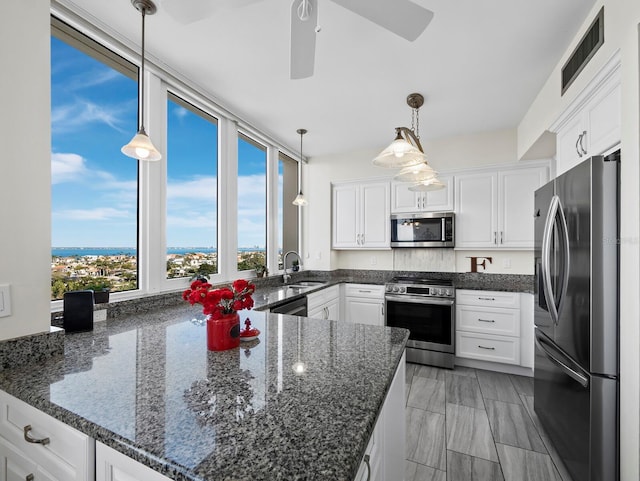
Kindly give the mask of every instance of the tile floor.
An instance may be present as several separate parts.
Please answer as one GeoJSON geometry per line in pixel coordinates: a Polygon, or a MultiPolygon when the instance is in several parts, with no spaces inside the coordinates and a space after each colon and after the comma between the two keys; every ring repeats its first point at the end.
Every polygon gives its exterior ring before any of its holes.
{"type": "Polygon", "coordinates": [[[407,363],[407,448],[406,481],[572,481],[561,464],[556,453],[542,429],[533,410],[533,379],[525,377],[460,367],[452,370],[407,363]]]}

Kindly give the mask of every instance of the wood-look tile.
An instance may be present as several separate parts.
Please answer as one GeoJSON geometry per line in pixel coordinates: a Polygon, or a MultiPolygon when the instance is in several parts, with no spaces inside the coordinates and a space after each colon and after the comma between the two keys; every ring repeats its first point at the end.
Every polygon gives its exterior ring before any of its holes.
{"type": "Polygon", "coordinates": [[[549,455],[523,449],[498,443],[496,446],[505,481],[562,481],[549,455]]]}
{"type": "Polygon", "coordinates": [[[447,453],[447,481],[504,481],[502,471],[499,463],[448,450],[447,453]]]}
{"type": "Polygon", "coordinates": [[[416,408],[408,407],[406,413],[406,445],[407,453],[406,458],[411,461],[426,465],[444,471],[446,470],[445,425],[445,416],[441,414],[431,412],[416,408]]]}
{"type": "Polygon", "coordinates": [[[405,367],[406,379],[406,383],[409,384],[411,383],[415,370],[417,366],[416,364],[407,362],[405,367]]]}
{"type": "Polygon", "coordinates": [[[490,399],[485,399],[486,411],[492,431],[495,442],[509,445],[546,454],[547,451],[538,433],[525,408],[522,404],[507,403],[490,399]]]}
{"type": "Polygon", "coordinates": [[[454,404],[446,403],[446,421],[447,449],[492,461],[498,461],[496,450],[489,423],[485,410],[454,404]]]}
{"type": "Polygon", "coordinates": [[[429,411],[445,414],[445,382],[417,376],[412,381],[407,403],[408,406],[419,408],[429,411]]]}
{"type": "Polygon", "coordinates": [[[405,481],[446,481],[447,475],[445,471],[438,470],[431,467],[409,461],[406,461],[405,476],[405,481]]]}
{"type": "Polygon", "coordinates": [[[480,409],[484,409],[484,404],[481,392],[476,378],[451,374],[447,372],[445,377],[446,397],[446,402],[449,403],[463,405],[480,409]]]}
{"type": "Polygon", "coordinates": [[[476,373],[482,394],[485,399],[491,399],[518,404],[521,403],[520,398],[513,385],[508,374],[499,373],[485,370],[478,370],[476,373]]]}
{"type": "Polygon", "coordinates": [[[516,375],[508,375],[515,389],[518,394],[522,394],[530,396],[534,396],[534,383],[532,377],[528,377],[516,375]]]}
{"type": "Polygon", "coordinates": [[[422,365],[417,365],[414,372],[414,376],[423,377],[438,380],[444,381],[445,377],[445,373],[447,370],[432,366],[422,365]]]}
{"type": "Polygon", "coordinates": [[[525,408],[536,428],[536,429],[540,436],[555,466],[563,481],[572,481],[572,477],[568,472],[554,445],[549,438],[539,420],[534,410],[534,397],[520,394],[521,399],[525,408]]]}
{"type": "Polygon", "coordinates": [[[446,372],[456,375],[463,376],[472,377],[476,378],[476,369],[463,366],[454,366],[456,367],[452,370],[447,370],[446,372]]]}

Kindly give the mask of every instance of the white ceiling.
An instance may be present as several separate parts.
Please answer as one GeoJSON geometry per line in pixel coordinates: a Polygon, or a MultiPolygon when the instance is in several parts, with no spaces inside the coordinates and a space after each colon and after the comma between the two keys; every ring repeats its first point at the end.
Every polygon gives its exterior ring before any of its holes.
{"type": "MultiPolygon", "coordinates": [[[[426,100],[420,112],[420,136],[424,139],[516,127],[596,0],[412,0],[436,13],[429,27],[413,44],[326,0],[319,0],[319,22],[322,27],[316,42],[315,76],[300,80],[289,80],[289,31],[291,0],[155,0],[159,11],[146,19],[146,51],[202,87],[236,115],[298,152],[299,144],[298,128],[309,129],[304,141],[304,156],[315,156],[385,146],[393,139],[395,126],[410,126],[411,112],[405,100],[408,93],[421,92],[426,100]],[[199,20],[185,24],[166,11],[177,3],[194,5],[199,20]]],[[[127,0],[62,0],[64,4],[79,7],[137,45],[140,41],[140,15],[127,0]]]]}

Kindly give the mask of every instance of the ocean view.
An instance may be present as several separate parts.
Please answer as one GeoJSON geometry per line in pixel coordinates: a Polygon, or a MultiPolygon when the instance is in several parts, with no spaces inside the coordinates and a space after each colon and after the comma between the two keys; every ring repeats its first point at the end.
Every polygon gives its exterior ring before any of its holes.
{"type": "MultiPolygon", "coordinates": [[[[130,247],[52,247],[52,256],[59,257],[92,256],[103,256],[126,255],[132,256],[136,254],[136,248],[130,247]]],[[[216,253],[218,249],[210,247],[169,247],[166,254],[172,254],[183,255],[195,252],[209,254],[216,253]]],[[[238,252],[261,252],[265,251],[265,247],[247,247],[243,248],[238,248],[238,252]]]]}

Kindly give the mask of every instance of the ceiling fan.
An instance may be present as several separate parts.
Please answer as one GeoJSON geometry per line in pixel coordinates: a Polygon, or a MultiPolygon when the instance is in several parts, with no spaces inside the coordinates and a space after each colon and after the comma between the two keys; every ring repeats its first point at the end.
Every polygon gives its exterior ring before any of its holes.
{"type": "MultiPolygon", "coordinates": [[[[431,21],[434,15],[432,11],[422,7],[409,0],[330,0],[344,8],[409,41],[413,41],[419,37],[431,21]]],[[[318,0],[293,0],[291,7],[290,79],[301,79],[311,77],[314,71],[316,34],[321,30],[318,24],[318,0]]],[[[187,2],[180,0],[161,0],[161,5],[166,12],[181,23],[191,23],[211,15],[218,9],[243,7],[262,0],[191,0],[187,2]]]]}
{"type": "MultiPolygon", "coordinates": [[[[344,8],[409,41],[413,41],[418,38],[428,25],[434,16],[433,12],[418,5],[409,0],[330,0],[344,8]]],[[[291,79],[300,79],[312,76],[314,71],[316,33],[320,32],[317,24],[318,8],[318,0],[294,0],[291,9],[291,39],[290,72],[291,79]]]]}

